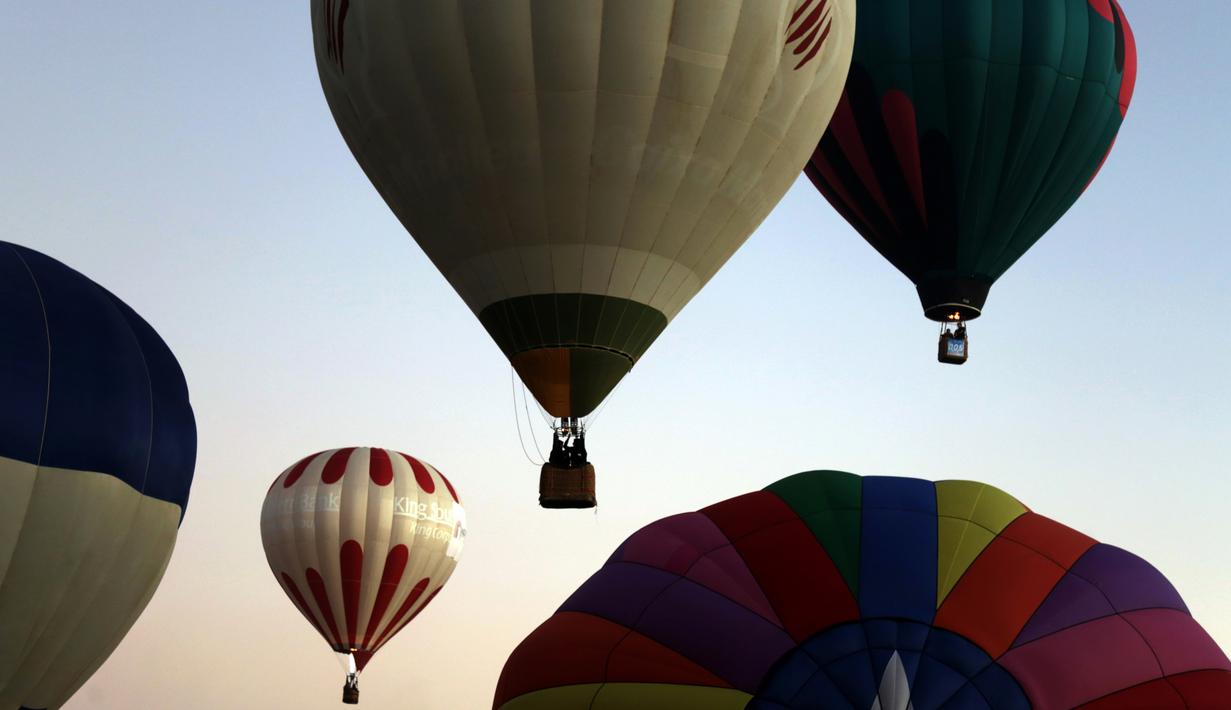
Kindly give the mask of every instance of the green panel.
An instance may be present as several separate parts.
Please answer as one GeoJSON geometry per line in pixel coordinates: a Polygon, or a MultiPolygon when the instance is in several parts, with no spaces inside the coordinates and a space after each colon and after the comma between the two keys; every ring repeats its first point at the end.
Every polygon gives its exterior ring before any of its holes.
{"type": "Polygon", "coordinates": [[[585,416],[595,410],[632,367],[632,361],[623,355],[611,351],[588,348],[575,348],[570,350],[570,366],[569,370],[570,392],[570,403],[575,416],[585,416]]]}
{"type": "Polygon", "coordinates": [[[783,499],[807,525],[824,547],[856,598],[858,598],[862,484],[862,478],[858,475],[835,471],[813,471],[794,475],[770,485],[765,489],[783,499]]]}
{"type": "Polygon", "coordinates": [[[657,309],[626,299],[600,295],[571,293],[567,294],[540,294],[513,298],[491,304],[482,310],[478,318],[507,357],[531,349],[576,346],[614,351],[627,358],[630,365],[640,357],[667,325],[667,317],[657,309]]]}

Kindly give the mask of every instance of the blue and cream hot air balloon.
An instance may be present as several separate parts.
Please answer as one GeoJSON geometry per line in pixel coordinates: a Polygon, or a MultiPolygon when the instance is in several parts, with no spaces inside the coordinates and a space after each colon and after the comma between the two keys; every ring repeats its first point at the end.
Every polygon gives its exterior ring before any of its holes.
{"type": "Polygon", "coordinates": [[[58,261],[21,246],[0,241],[0,708],[55,708],[65,703],[115,649],[150,599],[168,563],[188,497],[196,455],[196,429],[184,376],[172,352],[149,324],[110,292],[58,261]]]}

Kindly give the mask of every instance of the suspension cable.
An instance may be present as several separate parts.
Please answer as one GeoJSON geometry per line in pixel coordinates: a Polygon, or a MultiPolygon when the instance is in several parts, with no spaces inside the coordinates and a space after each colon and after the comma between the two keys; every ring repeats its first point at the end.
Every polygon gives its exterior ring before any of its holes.
{"type": "MultiPolygon", "coordinates": [[[[514,418],[516,423],[519,442],[526,460],[533,466],[540,466],[543,462],[536,463],[530,456],[525,446],[523,434],[520,425],[520,421],[521,415],[517,407],[517,392],[515,372],[511,366],[510,370],[513,401],[514,418]]],[[[536,452],[538,451],[536,443],[536,452]]]]}

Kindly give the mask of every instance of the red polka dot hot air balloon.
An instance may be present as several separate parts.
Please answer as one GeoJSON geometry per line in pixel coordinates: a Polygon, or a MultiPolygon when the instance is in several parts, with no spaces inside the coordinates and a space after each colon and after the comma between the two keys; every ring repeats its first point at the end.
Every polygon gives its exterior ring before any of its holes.
{"type": "Polygon", "coordinates": [[[603,566],[513,652],[502,673],[493,706],[499,710],[666,709],[686,708],[770,710],[805,708],[880,710],[1226,708],[1231,697],[1231,663],[1191,615],[1177,592],[1159,571],[1141,559],[1032,512],[1009,495],[983,483],[878,477],[819,471],[794,475],[757,492],[652,523],[626,540],[603,566]]]}
{"type": "Polygon", "coordinates": [[[261,516],[262,541],[272,573],[295,605],[348,667],[343,702],[358,703],[358,676],[373,655],[422,611],[442,589],[458,562],[466,533],[464,512],[454,486],[434,467],[412,456],[386,449],[359,447],[326,451],[306,457],[280,474],[267,493],[261,516]]]}

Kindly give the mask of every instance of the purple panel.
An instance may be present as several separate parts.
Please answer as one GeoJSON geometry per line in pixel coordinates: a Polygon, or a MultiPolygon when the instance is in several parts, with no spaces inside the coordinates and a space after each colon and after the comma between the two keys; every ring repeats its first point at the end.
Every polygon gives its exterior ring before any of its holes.
{"type": "Polygon", "coordinates": [[[1114,610],[1103,594],[1089,582],[1070,573],[1064,576],[1030,618],[1012,646],[1017,647],[1053,632],[1113,614],[1114,610]]]}
{"type": "Polygon", "coordinates": [[[700,513],[692,512],[665,518],[643,528],[624,542],[609,561],[637,562],[683,575],[696,560],[707,552],[730,544],[727,538],[708,517],[700,513]]]}
{"type": "Polygon", "coordinates": [[[1092,582],[1107,598],[1118,612],[1152,608],[1166,608],[1189,612],[1179,594],[1160,572],[1148,563],[1135,555],[1119,548],[1099,543],[1086,552],[1070,569],[1070,573],[1092,582]]]}
{"type": "Polygon", "coordinates": [[[1210,669],[1231,670],[1231,664],[1223,652],[1191,616],[1186,613],[1168,609],[1152,609],[1126,613],[1123,618],[1144,636],[1158,658],[1166,674],[1171,675],[1197,670],[1210,669]]]}
{"type": "Polygon", "coordinates": [[[1115,691],[1162,677],[1161,670],[1153,652],[1133,626],[1119,616],[1110,616],[1057,632],[1011,650],[997,661],[1017,679],[1036,708],[1072,708],[1115,691]]]}
{"type": "Polygon", "coordinates": [[[649,604],[667,587],[682,577],[640,564],[615,562],[609,563],[597,572],[567,599],[558,611],[574,611],[587,613],[631,628],[649,604]]]}
{"type": "Polygon", "coordinates": [[[785,653],[795,646],[795,642],[784,630],[720,595],[688,580],[682,580],[668,588],[654,601],[636,626],[635,630],[678,652],[741,690],[754,693],[766,672],[785,653]]]}
{"type": "Polygon", "coordinates": [[[1015,641],[1013,646],[1019,646],[1050,633],[1117,612],[1154,608],[1167,608],[1187,612],[1187,608],[1174,588],[1156,569],[1140,558],[1119,548],[1098,543],[1083,554],[1056,586],[1032,616],[1015,641]]]}
{"type": "Polygon", "coordinates": [[[717,549],[695,563],[688,573],[686,577],[735,601],[781,627],[781,622],[742,558],[733,547],[728,546],[717,549]]]}

